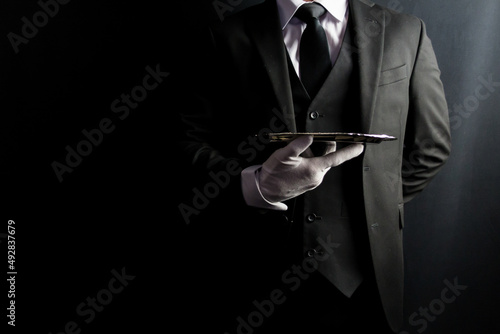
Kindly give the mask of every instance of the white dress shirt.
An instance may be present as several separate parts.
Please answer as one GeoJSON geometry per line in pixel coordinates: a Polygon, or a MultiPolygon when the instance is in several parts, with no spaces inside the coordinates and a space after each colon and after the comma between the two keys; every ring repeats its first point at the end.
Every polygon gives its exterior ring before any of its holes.
{"type": "MultiPolygon", "coordinates": [[[[346,28],[348,19],[348,0],[317,0],[313,1],[320,4],[328,11],[320,19],[320,23],[325,31],[329,48],[332,64],[334,64],[339,54],[346,28]]],[[[285,44],[292,62],[297,73],[300,76],[299,66],[300,58],[299,52],[301,36],[307,25],[293,15],[300,6],[309,2],[301,0],[277,0],[279,15],[285,44]]]]}
{"type": "MultiPolygon", "coordinates": [[[[307,25],[299,19],[294,17],[295,13],[300,6],[309,2],[302,0],[277,0],[279,16],[283,34],[284,42],[293,65],[297,74],[300,79],[300,56],[299,52],[301,35],[307,25]]],[[[328,12],[320,18],[320,23],[325,31],[329,47],[332,64],[334,64],[338,56],[346,30],[349,12],[348,7],[348,0],[317,0],[313,2],[321,4],[328,12]]],[[[242,189],[244,198],[247,205],[260,208],[285,211],[289,208],[283,203],[273,203],[266,200],[262,195],[259,185],[259,173],[261,165],[254,165],[243,170],[241,176],[242,189]]]]}

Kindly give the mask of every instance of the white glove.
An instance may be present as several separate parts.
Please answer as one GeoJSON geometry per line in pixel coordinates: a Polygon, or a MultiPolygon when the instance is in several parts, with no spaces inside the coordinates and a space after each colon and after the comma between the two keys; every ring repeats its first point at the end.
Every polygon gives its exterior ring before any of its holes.
{"type": "Polygon", "coordinates": [[[308,149],[313,141],[313,136],[301,136],[292,141],[285,147],[277,150],[265,161],[259,174],[259,187],[264,198],[270,202],[281,202],[298,196],[319,186],[328,170],[332,167],[338,166],[344,162],[358,156],[363,152],[364,148],[363,144],[352,144],[335,152],[335,145],[331,145],[327,149],[325,154],[321,156],[313,157],[308,149]]]}

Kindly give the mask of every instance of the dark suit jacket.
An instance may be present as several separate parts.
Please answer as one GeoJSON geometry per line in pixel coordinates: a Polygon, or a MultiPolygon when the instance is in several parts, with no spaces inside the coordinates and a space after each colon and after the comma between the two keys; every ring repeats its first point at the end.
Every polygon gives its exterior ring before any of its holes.
{"type": "MultiPolygon", "coordinates": [[[[386,316],[392,328],[397,329],[402,322],[403,288],[403,256],[402,237],[404,204],[424,189],[446,161],[450,151],[450,137],[448,111],[435,55],[423,23],[420,19],[386,9],[367,0],[350,0],[350,15],[355,31],[355,45],[343,45],[357,55],[359,60],[362,124],[362,131],[366,133],[382,133],[396,136],[399,140],[367,146],[363,156],[363,192],[367,227],[376,279],[386,316]]],[[[203,75],[210,80],[204,82],[199,72],[192,86],[202,83],[199,88],[199,102],[192,109],[187,108],[183,116],[186,129],[182,144],[183,149],[195,169],[210,176],[196,188],[206,195],[207,205],[198,197],[197,209],[193,203],[186,203],[195,210],[184,216],[189,221],[228,233],[229,239],[248,238],[251,251],[246,259],[254,264],[252,257],[263,259],[280,252],[271,250],[286,233],[286,224],[279,223],[279,213],[245,207],[241,194],[238,178],[231,176],[247,166],[262,163],[276,147],[265,143],[253,135],[271,130],[296,131],[286,54],[275,2],[267,1],[228,18],[210,30],[209,41],[203,52],[205,61],[199,71],[214,70],[203,75]],[[224,173],[230,175],[232,180],[230,186],[221,181],[218,187],[202,188],[224,173]],[[209,223],[210,212],[216,218],[209,223]]],[[[243,244],[238,241],[231,246],[243,244]]],[[[235,260],[242,263],[241,256],[235,260]]]]}

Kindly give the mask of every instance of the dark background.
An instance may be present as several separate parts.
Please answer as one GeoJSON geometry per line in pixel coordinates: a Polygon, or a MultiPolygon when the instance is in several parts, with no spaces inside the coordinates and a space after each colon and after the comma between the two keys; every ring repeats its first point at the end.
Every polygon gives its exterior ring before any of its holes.
{"type": "MultiPolygon", "coordinates": [[[[156,330],[166,331],[204,318],[194,311],[199,302],[190,287],[193,282],[202,285],[209,272],[197,272],[196,264],[205,254],[191,252],[190,229],[179,215],[177,205],[189,197],[188,179],[173,143],[178,129],[178,112],[191,102],[185,91],[198,78],[186,76],[189,60],[203,57],[203,50],[196,47],[196,27],[219,19],[211,1],[161,4],[151,1],[136,3],[73,0],[59,7],[59,12],[15,53],[7,37],[9,31],[20,35],[24,16],[30,19],[41,7],[34,1],[3,0],[0,6],[0,92],[2,225],[0,233],[6,233],[8,218],[16,221],[17,311],[16,332],[29,329],[42,333],[60,333],[68,322],[75,321],[83,333],[120,332],[139,328],[141,333],[156,330]],[[83,139],[82,130],[96,128],[102,118],[110,118],[116,127],[60,184],[51,166],[53,161],[64,161],[67,144],[74,148],[83,139]],[[124,121],[111,111],[111,102],[141,83],[148,66],[171,73],[124,121]],[[77,306],[107,287],[114,269],[120,271],[136,277],[88,324],[76,312],[77,306]]],[[[411,333],[499,333],[500,327],[495,319],[499,310],[500,238],[498,194],[500,157],[497,146],[500,117],[497,106],[500,102],[500,43],[498,36],[500,3],[494,0],[473,1],[379,0],[380,4],[418,16],[425,21],[441,69],[452,122],[453,152],[447,165],[426,190],[406,207],[405,241],[406,277],[405,331],[411,333]],[[437,310],[446,281],[467,287],[454,301],[437,310]],[[430,307],[440,313],[423,322],[421,314],[411,319],[412,314],[430,307]],[[484,86],[484,81],[499,82],[498,86],[484,86]],[[477,89],[488,98],[476,98],[477,89]]],[[[232,14],[258,1],[231,1],[232,14]]]]}

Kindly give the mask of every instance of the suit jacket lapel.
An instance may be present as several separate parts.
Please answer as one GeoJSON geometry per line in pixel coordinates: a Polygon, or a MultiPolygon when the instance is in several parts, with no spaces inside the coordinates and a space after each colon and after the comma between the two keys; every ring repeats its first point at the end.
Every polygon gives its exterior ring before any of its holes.
{"type": "Polygon", "coordinates": [[[383,11],[376,10],[373,3],[367,0],[350,0],[350,19],[352,19],[354,24],[355,37],[354,41],[355,47],[355,51],[359,53],[360,88],[362,131],[366,133],[370,132],[372,121],[374,115],[375,99],[377,92],[381,69],[384,44],[385,22],[385,16],[383,11]]]}
{"type": "Polygon", "coordinates": [[[247,23],[247,30],[249,34],[256,46],[266,69],[281,110],[285,123],[289,131],[296,132],[296,127],[293,106],[292,95],[287,63],[286,49],[283,41],[283,37],[279,21],[279,17],[276,2],[273,0],[267,0],[264,4],[260,5],[259,15],[255,15],[249,16],[247,23]]]}

